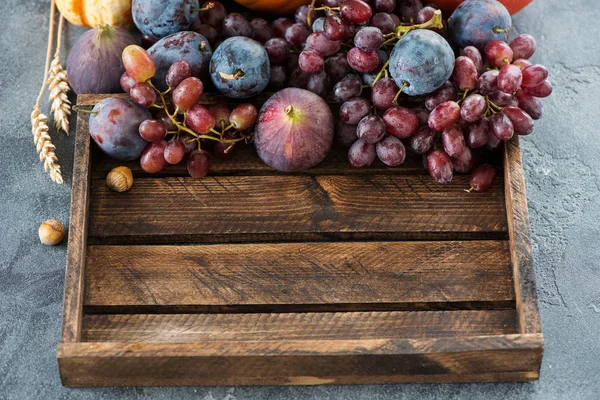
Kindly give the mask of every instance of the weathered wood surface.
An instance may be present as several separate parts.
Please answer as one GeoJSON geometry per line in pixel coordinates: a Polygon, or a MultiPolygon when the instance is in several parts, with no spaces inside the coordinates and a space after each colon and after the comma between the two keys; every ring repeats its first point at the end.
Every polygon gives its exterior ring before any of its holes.
{"type": "Polygon", "coordinates": [[[76,342],[80,340],[83,302],[83,292],[89,218],[88,210],[91,181],[90,174],[90,136],[82,126],[87,123],[87,115],[77,115],[77,130],[75,148],[75,161],[73,165],[72,200],[71,204],[67,254],[65,275],[62,333],[62,342],[76,342]]]}
{"type": "Polygon", "coordinates": [[[230,340],[234,341],[295,340],[330,340],[339,339],[352,340],[378,338],[433,338],[512,334],[516,333],[516,311],[512,310],[483,310],[400,312],[276,313],[242,314],[113,314],[85,315],[83,323],[82,341],[95,342],[154,342],[199,343],[209,341],[230,340]]]}
{"type": "Polygon", "coordinates": [[[96,244],[210,242],[296,240],[365,239],[507,239],[507,227],[502,178],[498,179],[487,193],[466,193],[463,189],[468,186],[468,177],[457,177],[451,185],[441,186],[425,176],[378,175],[374,176],[260,176],[208,177],[200,181],[176,177],[136,179],[132,190],[123,194],[110,191],[103,180],[92,180],[93,194],[90,207],[90,242],[96,244]]]}
{"type": "Polygon", "coordinates": [[[506,172],[506,180],[505,189],[507,217],[509,226],[511,258],[513,265],[513,272],[517,302],[517,308],[519,319],[519,328],[521,333],[541,333],[541,325],[538,306],[530,233],[528,209],[521,154],[519,144],[519,138],[516,137],[506,144],[504,168],[506,172]]]}
{"type": "Polygon", "coordinates": [[[68,386],[171,385],[256,385],[281,384],[329,384],[461,381],[516,379],[537,379],[541,357],[539,350],[542,341],[541,334],[472,337],[464,338],[344,340],[215,341],[200,343],[77,343],[60,345],[58,354],[63,383],[68,386]]]}
{"type": "Polygon", "coordinates": [[[214,245],[210,246],[89,246],[88,251],[85,294],[85,306],[196,305],[200,306],[229,305],[286,305],[384,303],[498,301],[513,301],[514,292],[507,241],[469,241],[465,242],[354,242],[214,245]]]}

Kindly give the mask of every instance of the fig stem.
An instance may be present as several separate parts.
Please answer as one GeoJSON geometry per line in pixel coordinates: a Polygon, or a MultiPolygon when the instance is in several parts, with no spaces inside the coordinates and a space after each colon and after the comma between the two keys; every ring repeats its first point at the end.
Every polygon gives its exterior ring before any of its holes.
{"type": "Polygon", "coordinates": [[[285,114],[288,116],[292,118],[294,117],[294,109],[292,105],[288,105],[284,110],[285,114]]]}

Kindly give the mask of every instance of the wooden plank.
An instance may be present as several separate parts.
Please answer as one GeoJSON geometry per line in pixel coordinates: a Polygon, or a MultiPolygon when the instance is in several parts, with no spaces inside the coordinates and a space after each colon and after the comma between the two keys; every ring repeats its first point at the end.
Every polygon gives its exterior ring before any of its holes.
{"type": "Polygon", "coordinates": [[[88,226],[88,218],[90,187],[90,138],[87,127],[88,119],[86,115],[78,115],[77,122],[75,149],[75,160],[73,167],[72,198],[70,216],[68,248],[67,253],[65,274],[62,337],[62,342],[76,342],[80,340],[83,305],[83,284],[86,254],[88,226]]]}
{"type": "Polygon", "coordinates": [[[424,176],[260,176],[210,177],[198,181],[187,178],[155,178],[137,179],[130,192],[116,193],[107,188],[104,180],[92,180],[93,195],[90,210],[90,243],[94,244],[219,242],[252,241],[359,239],[401,240],[503,239],[507,238],[507,223],[504,202],[503,181],[499,177],[487,193],[466,193],[463,189],[468,186],[468,176],[457,177],[451,185],[443,186],[424,176]]]}
{"type": "Polygon", "coordinates": [[[526,193],[521,156],[518,136],[506,143],[504,170],[506,175],[505,189],[506,206],[510,239],[511,261],[512,259],[519,325],[521,333],[541,333],[541,325],[537,299],[537,295],[530,234],[530,226],[526,193]]]}
{"type": "Polygon", "coordinates": [[[291,305],[404,303],[514,301],[514,293],[508,245],[506,241],[472,241],[468,242],[361,242],[252,244],[189,246],[89,246],[86,273],[85,306],[117,306],[174,305],[217,306],[291,305]]]}
{"type": "Polygon", "coordinates": [[[322,384],[424,382],[448,381],[460,376],[462,381],[489,380],[497,380],[508,374],[513,379],[536,379],[541,363],[541,334],[455,338],[415,339],[322,340],[276,341],[219,341],[200,343],[74,343],[59,345],[58,357],[62,381],[65,386],[109,386],[132,385],[144,386],[167,385],[248,385],[283,384],[322,384]]]}
{"type": "Polygon", "coordinates": [[[425,338],[512,334],[516,333],[516,310],[469,310],[464,311],[384,312],[301,313],[261,314],[148,314],[86,315],[83,322],[82,341],[93,342],[200,342],[224,340],[313,340],[391,338],[425,338]]]}

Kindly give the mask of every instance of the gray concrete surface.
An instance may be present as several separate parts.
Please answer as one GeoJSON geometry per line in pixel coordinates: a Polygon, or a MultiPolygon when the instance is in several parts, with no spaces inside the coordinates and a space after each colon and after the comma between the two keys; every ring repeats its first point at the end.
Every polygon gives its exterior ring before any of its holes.
{"type": "MultiPolygon", "coordinates": [[[[73,137],[58,136],[54,138],[66,179],[64,187],[53,184],[43,172],[33,147],[29,123],[29,114],[41,80],[47,30],[47,0],[4,0],[0,5],[0,161],[0,399],[98,399],[102,398],[239,400],[270,399],[460,399],[600,399],[600,193],[600,84],[600,31],[599,27],[600,9],[595,0],[538,0],[514,18],[518,31],[533,33],[538,39],[540,48],[534,59],[550,68],[556,94],[545,101],[546,118],[536,123],[536,132],[523,140],[523,147],[539,295],[546,345],[541,381],[532,383],[302,387],[185,388],[65,389],[60,384],[55,356],[60,331],[65,255],[66,246],[48,248],[40,245],[37,238],[38,224],[45,219],[53,217],[68,223],[73,149],[73,137]]],[[[71,40],[81,34],[81,29],[69,29],[71,40]]]]}

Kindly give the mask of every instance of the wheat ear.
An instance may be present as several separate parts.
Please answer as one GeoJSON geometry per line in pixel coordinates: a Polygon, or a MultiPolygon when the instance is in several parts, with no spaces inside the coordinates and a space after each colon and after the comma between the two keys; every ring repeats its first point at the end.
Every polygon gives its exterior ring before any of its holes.
{"type": "Polygon", "coordinates": [[[69,117],[71,114],[71,103],[68,98],[70,87],[67,78],[67,73],[61,64],[60,57],[64,17],[60,15],[58,28],[57,41],[57,47],[48,74],[49,83],[48,88],[50,92],[49,99],[51,102],[51,111],[57,131],[63,130],[68,136],[69,132],[69,117]]]}
{"type": "Polygon", "coordinates": [[[40,160],[44,163],[44,168],[49,173],[52,180],[57,183],[63,183],[61,171],[55,151],[55,147],[51,140],[48,132],[47,117],[41,112],[40,107],[41,101],[46,88],[47,78],[54,35],[55,0],[51,0],[51,4],[49,26],[48,41],[45,65],[42,85],[31,115],[32,132],[36,149],[40,156],[40,160]]]}

